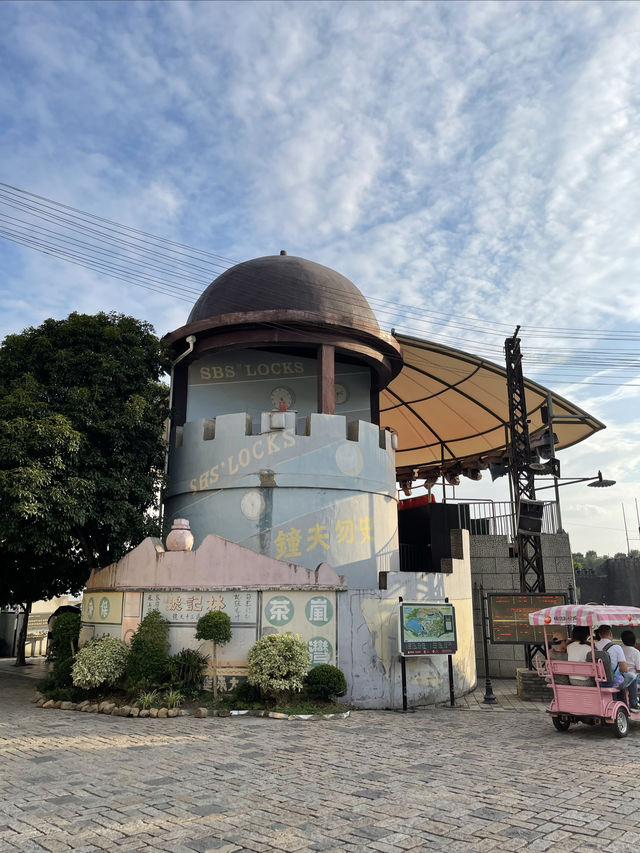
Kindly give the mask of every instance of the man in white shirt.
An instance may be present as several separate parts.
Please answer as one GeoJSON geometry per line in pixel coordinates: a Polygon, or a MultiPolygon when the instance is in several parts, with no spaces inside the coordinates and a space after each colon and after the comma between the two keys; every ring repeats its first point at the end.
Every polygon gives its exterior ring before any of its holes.
{"type": "Polygon", "coordinates": [[[595,643],[595,647],[601,651],[607,651],[611,661],[611,666],[615,676],[617,670],[623,678],[623,682],[619,685],[621,691],[628,687],[629,695],[629,706],[631,710],[640,710],[638,703],[638,687],[635,673],[630,671],[625,656],[624,652],[621,646],[613,642],[612,630],[610,626],[606,625],[600,625],[599,630],[600,639],[595,643]]]}

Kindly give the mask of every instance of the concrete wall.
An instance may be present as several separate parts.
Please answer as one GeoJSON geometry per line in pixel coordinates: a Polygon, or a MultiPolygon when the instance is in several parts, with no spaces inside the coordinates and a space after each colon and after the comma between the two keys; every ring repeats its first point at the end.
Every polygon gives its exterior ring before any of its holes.
{"type": "MultiPolygon", "coordinates": [[[[470,537],[471,567],[471,576],[475,591],[473,605],[476,657],[478,676],[485,677],[479,589],[483,585],[485,594],[491,592],[520,593],[518,559],[510,554],[510,545],[506,536],[491,536],[479,535],[470,537]]],[[[567,592],[570,583],[576,588],[569,539],[566,533],[554,534],[543,534],[541,539],[546,592],[567,592]]],[[[515,678],[516,669],[525,665],[523,646],[495,644],[488,643],[489,675],[493,677],[515,678]]]]}

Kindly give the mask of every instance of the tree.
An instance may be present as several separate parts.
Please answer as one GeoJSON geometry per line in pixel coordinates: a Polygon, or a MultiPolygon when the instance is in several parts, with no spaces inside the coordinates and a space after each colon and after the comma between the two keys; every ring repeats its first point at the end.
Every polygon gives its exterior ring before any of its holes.
{"type": "Polygon", "coordinates": [[[211,641],[213,646],[212,663],[213,684],[214,700],[217,700],[217,649],[218,645],[224,645],[230,641],[232,634],[230,617],[221,611],[210,611],[198,619],[195,637],[199,639],[211,641]]]}
{"type": "Polygon", "coordinates": [[[32,601],[68,592],[79,592],[92,569],[111,564],[148,535],[158,532],[158,520],[149,511],[157,504],[164,457],[163,425],[167,414],[167,388],[159,382],[168,365],[167,353],[150,325],[127,316],[101,313],[94,316],[73,313],[64,321],[48,320],[40,326],[6,338],[0,349],[0,554],[3,568],[0,578],[0,605],[21,605],[25,611],[25,624],[16,664],[24,663],[26,624],[32,601]]]}

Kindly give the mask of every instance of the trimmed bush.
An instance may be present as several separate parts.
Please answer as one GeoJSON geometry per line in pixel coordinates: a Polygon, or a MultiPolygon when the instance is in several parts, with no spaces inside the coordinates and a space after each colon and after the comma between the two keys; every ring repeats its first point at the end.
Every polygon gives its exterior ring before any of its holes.
{"type": "Polygon", "coordinates": [[[213,649],[212,662],[213,690],[215,700],[218,694],[217,685],[217,646],[224,645],[230,641],[232,634],[230,617],[221,611],[210,611],[198,619],[195,635],[196,639],[208,640],[212,642],[213,649]]]}
{"type": "Polygon", "coordinates": [[[197,690],[201,689],[205,676],[206,669],[208,665],[208,657],[196,649],[182,649],[179,653],[169,658],[168,665],[170,679],[171,683],[180,682],[185,690],[197,690]]]}
{"type": "Polygon", "coordinates": [[[284,700],[288,695],[302,690],[304,677],[310,665],[310,657],[306,643],[298,635],[274,633],[264,636],[248,651],[248,683],[258,686],[264,695],[278,702],[284,700]]]}
{"type": "Polygon", "coordinates": [[[73,664],[72,672],[73,684],[84,689],[92,689],[104,686],[112,686],[118,683],[125,673],[129,649],[123,641],[114,637],[105,636],[88,642],[79,651],[73,664]]]}
{"type": "Polygon", "coordinates": [[[145,685],[151,687],[164,684],[168,676],[169,643],[168,639],[169,623],[162,616],[158,610],[152,610],[145,616],[131,639],[130,652],[127,664],[126,681],[129,686],[136,686],[145,685]]]}
{"type": "Polygon", "coordinates": [[[261,699],[261,693],[259,687],[248,682],[247,680],[237,685],[233,692],[233,699],[241,703],[258,703],[261,699]]]}
{"type": "Polygon", "coordinates": [[[81,624],[80,614],[65,612],[58,615],[53,623],[51,633],[51,642],[48,656],[54,663],[51,679],[55,688],[72,688],[73,684],[71,672],[74,656],[78,649],[78,641],[81,624]]]}
{"type": "Polygon", "coordinates": [[[305,677],[305,687],[308,694],[313,697],[323,700],[328,701],[337,697],[342,696],[346,693],[347,685],[345,677],[342,671],[337,667],[327,664],[321,664],[310,670],[305,677]]]}
{"type": "Polygon", "coordinates": [[[78,641],[81,625],[81,619],[79,613],[63,612],[56,617],[53,623],[51,631],[51,641],[48,656],[50,660],[56,661],[73,657],[78,649],[78,641]]]}

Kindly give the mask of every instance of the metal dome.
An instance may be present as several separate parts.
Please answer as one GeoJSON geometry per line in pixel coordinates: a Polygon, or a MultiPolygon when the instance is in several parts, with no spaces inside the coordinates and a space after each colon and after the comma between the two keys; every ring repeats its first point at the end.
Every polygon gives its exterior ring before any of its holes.
{"type": "Polygon", "coordinates": [[[349,279],[328,267],[302,258],[282,254],[258,258],[237,264],[224,272],[213,281],[197,300],[188,318],[187,325],[212,317],[228,314],[273,310],[302,311],[324,316],[339,317],[348,325],[354,327],[364,326],[378,328],[376,317],[362,293],[349,279]]]}

